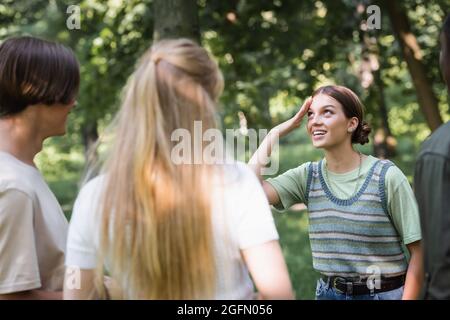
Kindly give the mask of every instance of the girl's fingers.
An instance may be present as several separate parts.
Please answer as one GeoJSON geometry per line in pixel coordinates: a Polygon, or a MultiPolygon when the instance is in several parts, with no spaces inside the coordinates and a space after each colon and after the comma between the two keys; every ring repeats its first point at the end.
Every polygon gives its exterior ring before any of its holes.
{"type": "Polygon", "coordinates": [[[313,100],[311,96],[309,97],[308,97],[303,106],[303,109],[304,107],[307,111],[311,105],[312,101],[313,100]]]}
{"type": "Polygon", "coordinates": [[[312,102],[312,97],[308,97],[305,101],[297,114],[300,118],[301,117],[306,113],[310,106],[312,102]]]}
{"type": "Polygon", "coordinates": [[[294,117],[287,121],[289,127],[295,128],[299,126],[301,121],[306,113],[310,106],[312,101],[312,97],[308,97],[303,104],[300,109],[295,115],[294,117]]]}

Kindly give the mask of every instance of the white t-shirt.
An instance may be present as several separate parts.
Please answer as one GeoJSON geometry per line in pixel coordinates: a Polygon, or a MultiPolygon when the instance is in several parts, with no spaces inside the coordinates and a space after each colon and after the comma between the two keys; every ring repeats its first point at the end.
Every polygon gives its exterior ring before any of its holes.
{"type": "Polygon", "coordinates": [[[8,153],[0,152],[0,294],[4,294],[37,289],[49,291],[59,291],[63,289],[65,252],[68,227],[68,223],[56,198],[37,169],[20,161],[8,153]]]}
{"type": "MultiPolygon", "coordinates": [[[[241,249],[245,249],[278,239],[278,235],[268,201],[258,180],[252,171],[245,164],[240,163],[224,166],[224,180],[220,182],[218,176],[214,178],[213,189],[211,194],[212,206],[212,219],[215,244],[215,252],[217,268],[217,282],[216,299],[252,299],[254,295],[253,285],[247,268],[241,256],[241,249]]],[[[94,269],[96,265],[96,254],[98,246],[98,224],[96,218],[99,213],[97,209],[104,181],[104,177],[100,176],[91,181],[83,187],[76,201],[70,224],[67,248],[66,265],[78,267],[82,269],[94,269]]]]}

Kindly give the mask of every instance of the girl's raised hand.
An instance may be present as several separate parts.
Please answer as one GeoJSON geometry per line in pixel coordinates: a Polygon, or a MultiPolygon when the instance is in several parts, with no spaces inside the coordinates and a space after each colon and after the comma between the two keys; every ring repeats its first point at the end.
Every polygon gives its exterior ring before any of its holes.
{"type": "Polygon", "coordinates": [[[310,107],[313,100],[312,97],[308,97],[303,104],[298,112],[290,119],[278,125],[272,129],[272,131],[276,131],[279,135],[279,137],[282,137],[288,134],[295,129],[299,127],[304,116],[307,112],[310,107]]]}

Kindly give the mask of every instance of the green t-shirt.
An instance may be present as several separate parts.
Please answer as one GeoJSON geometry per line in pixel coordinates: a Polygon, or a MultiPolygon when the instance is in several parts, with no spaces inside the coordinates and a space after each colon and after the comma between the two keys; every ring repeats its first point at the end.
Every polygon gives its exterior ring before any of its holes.
{"type": "MultiPolygon", "coordinates": [[[[385,183],[388,212],[405,245],[420,240],[421,236],[420,222],[418,209],[415,197],[411,187],[406,177],[398,167],[392,166],[386,171],[385,183]]],[[[298,203],[306,203],[306,189],[308,173],[310,162],[307,162],[276,177],[266,180],[272,185],[279,195],[280,202],[274,207],[279,210],[285,210],[298,203]]],[[[371,167],[378,159],[369,155],[362,163],[359,178],[358,175],[359,167],[353,170],[345,173],[335,173],[328,171],[324,177],[327,185],[335,196],[342,199],[349,199],[355,192],[356,183],[360,189],[371,167]]],[[[326,160],[324,159],[322,166],[322,171],[325,171],[326,160]]]]}

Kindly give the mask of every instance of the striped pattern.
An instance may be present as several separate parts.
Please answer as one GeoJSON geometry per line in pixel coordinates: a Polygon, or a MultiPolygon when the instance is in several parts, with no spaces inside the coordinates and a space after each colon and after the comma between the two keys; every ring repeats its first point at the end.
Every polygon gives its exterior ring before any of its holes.
{"type": "Polygon", "coordinates": [[[374,268],[379,268],[383,276],[390,277],[405,273],[407,268],[406,258],[402,249],[401,240],[390,219],[387,208],[384,186],[385,175],[388,168],[393,165],[390,161],[378,160],[371,168],[359,191],[349,199],[340,199],[333,195],[325,182],[322,173],[322,160],[318,163],[311,163],[308,174],[307,187],[307,203],[309,214],[309,230],[314,268],[323,274],[329,276],[337,276],[354,277],[370,275],[374,272],[374,268]]]}

